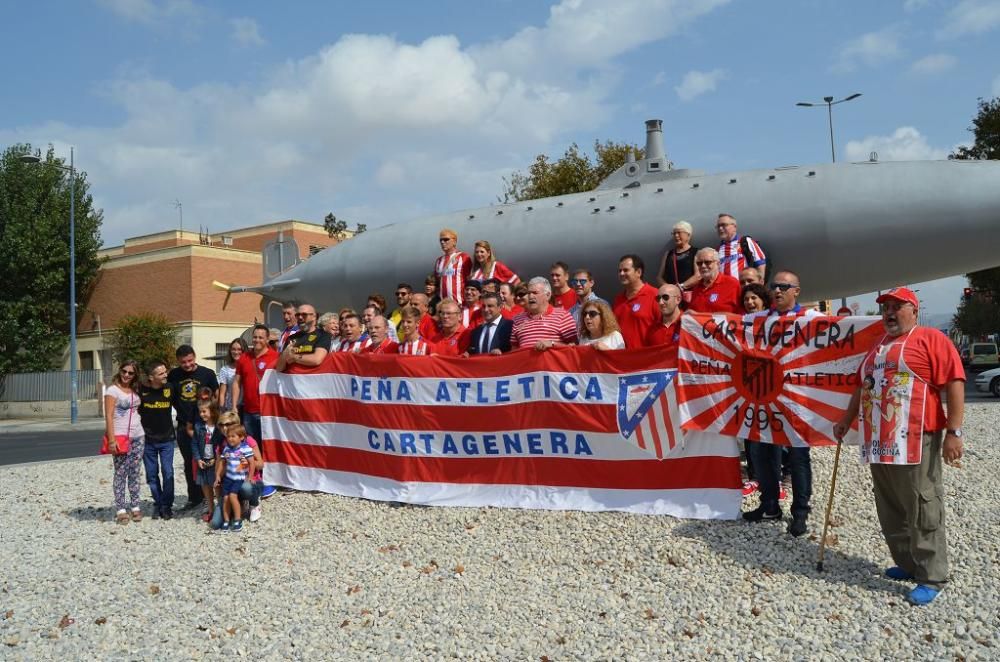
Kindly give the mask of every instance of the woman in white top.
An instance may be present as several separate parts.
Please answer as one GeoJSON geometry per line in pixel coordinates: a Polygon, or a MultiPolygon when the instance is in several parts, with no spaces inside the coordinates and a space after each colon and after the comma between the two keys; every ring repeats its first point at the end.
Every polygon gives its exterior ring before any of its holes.
{"type": "Polygon", "coordinates": [[[138,522],[142,517],[139,505],[140,477],[140,466],[143,454],[144,434],[139,413],[140,399],[134,388],[138,383],[138,370],[136,362],[130,360],[122,363],[110,386],[105,390],[104,410],[109,451],[112,455],[114,471],[113,482],[114,503],[116,510],[116,521],[121,524],[128,524],[130,517],[126,507],[131,507],[131,520],[138,522]],[[128,439],[128,451],[119,454],[119,440],[128,439]],[[126,503],[126,487],[130,495],[126,503]]]}
{"type": "Polygon", "coordinates": [[[341,344],[341,339],[339,335],[339,319],[336,313],[330,312],[321,314],[317,321],[317,326],[321,329],[329,334],[331,339],[330,346],[327,348],[329,352],[337,352],[341,344]]]}
{"type": "Polygon", "coordinates": [[[240,398],[241,402],[232,403],[232,385],[236,374],[235,367],[237,362],[242,354],[248,351],[248,346],[241,336],[231,342],[222,366],[218,372],[219,389],[218,394],[218,403],[221,411],[228,411],[236,409],[242,404],[242,393],[240,398]]]}
{"type": "Polygon", "coordinates": [[[580,312],[582,324],[579,333],[579,345],[593,345],[596,350],[616,350],[625,348],[625,344],[616,319],[610,308],[603,301],[591,300],[583,305],[580,312]]]}

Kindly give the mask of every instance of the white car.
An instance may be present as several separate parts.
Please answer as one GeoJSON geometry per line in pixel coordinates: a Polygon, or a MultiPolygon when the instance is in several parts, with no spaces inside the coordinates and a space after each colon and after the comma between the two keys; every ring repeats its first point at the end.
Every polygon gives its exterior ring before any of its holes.
{"type": "Polygon", "coordinates": [[[1000,368],[995,368],[978,374],[975,378],[975,385],[978,390],[985,393],[987,392],[992,393],[995,397],[1000,397],[1000,368]]]}

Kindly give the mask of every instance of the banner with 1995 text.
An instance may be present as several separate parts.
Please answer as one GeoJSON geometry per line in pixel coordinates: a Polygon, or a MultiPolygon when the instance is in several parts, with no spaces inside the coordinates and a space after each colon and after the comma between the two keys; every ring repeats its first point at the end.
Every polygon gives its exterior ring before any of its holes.
{"type": "Polygon", "coordinates": [[[261,383],[265,481],[270,484],[372,499],[433,505],[514,507],[539,509],[614,510],[695,518],[735,519],[740,512],[741,482],[736,438],[711,433],[681,432],[677,410],[675,358],[661,348],[601,352],[589,347],[566,347],[543,352],[528,350],[501,356],[467,358],[375,356],[335,353],[314,370],[293,367],[287,372],[268,371],[261,383]]]}
{"type": "MultiPolygon", "coordinates": [[[[879,317],[787,316],[743,316],[720,314],[684,315],[679,354],[678,400],[682,427],[686,430],[712,431],[754,441],[790,446],[833,445],[832,425],[841,418],[858,383],[857,372],[862,358],[885,333],[879,317]]],[[[856,441],[856,428],[846,441],[856,441]]]]}

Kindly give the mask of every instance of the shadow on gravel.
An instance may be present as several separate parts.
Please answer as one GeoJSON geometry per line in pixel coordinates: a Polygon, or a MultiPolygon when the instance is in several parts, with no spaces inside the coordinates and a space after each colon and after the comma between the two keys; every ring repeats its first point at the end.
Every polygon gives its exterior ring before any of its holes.
{"type": "Polygon", "coordinates": [[[832,584],[856,586],[876,591],[904,596],[913,586],[889,580],[882,575],[883,568],[870,560],[842,552],[835,546],[827,546],[824,559],[824,572],[817,571],[816,566],[820,533],[812,531],[799,538],[792,537],[784,530],[788,522],[751,524],[740,521],[724,523],[686,522],[673,529],[672,535],[701,541],[713,551],[725,556],[749,571],[759,572],[763,575],[780,574],[795,575],[832,584]]]}
{"type": "MultiPolygon", "coordinates": [[[[83,506],[82,507],[69,509],[61,512],[68,517],[81,522],[111,522],[115,520],[116,510],[110,506],[103,507],[83,506]]],[[[200,520],[202,510],[190,511],[175,511],[174,520],[195,519],[200,520]]],[[[144,519],[151,519],[152,513],[152,505],[148,503],[142,503],[140,507],[144,519]]]]}

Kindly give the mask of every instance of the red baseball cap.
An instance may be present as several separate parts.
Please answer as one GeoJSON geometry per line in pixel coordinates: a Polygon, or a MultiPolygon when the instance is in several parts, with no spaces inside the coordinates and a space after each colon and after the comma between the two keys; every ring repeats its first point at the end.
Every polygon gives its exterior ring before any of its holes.
{"type": "Polygon", "coordinates": [[[915,309],[919,309],[919,301],[917,296],[911,289],[904,287],[896,287],[885,292],[876,299],[876,303],[880,304],[890,299],[896,300],[905,303],[909,303],[913,305],[915,309]]]}

